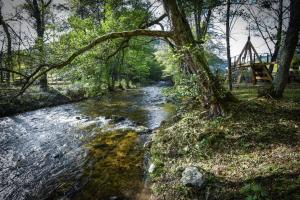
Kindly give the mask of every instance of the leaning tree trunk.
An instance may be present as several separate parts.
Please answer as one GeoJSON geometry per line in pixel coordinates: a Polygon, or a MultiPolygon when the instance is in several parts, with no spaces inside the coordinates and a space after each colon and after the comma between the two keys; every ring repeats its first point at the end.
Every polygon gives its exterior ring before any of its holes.
{"type": "Polygon", "coordinates": [[[284,90],[287,84],[289,75],[289,71],[292,59],[298,42],[298,39],[300,27],[300,11],[299,13],[300,7],[300,1],[298,0],[291,0],[290,3],[290,18],[284,46],[281,52],[280,62],[279,64],[279,68],[275,78],[272,83],[272,85],[270,91],[270,95],[275,98],[281,98],[283,95],[284,90]]]}
{"type": "Polygon", "coordinates": [[[190,71],[198,76],[198,82],[202,90],[202,98],[204,106],[209,109],[211,116],[217,116],[224,115],[225,90],[211,71],[209,67],[208,63],[205,57],[203,48],[195,42],[192,32],[186,17],[182,9],[180,10],[176,1],[172,0],[164,0],[165,5],[172,23],[175,35],[173,39],[176,45],[184,54],[184,59],[190,71]]]}

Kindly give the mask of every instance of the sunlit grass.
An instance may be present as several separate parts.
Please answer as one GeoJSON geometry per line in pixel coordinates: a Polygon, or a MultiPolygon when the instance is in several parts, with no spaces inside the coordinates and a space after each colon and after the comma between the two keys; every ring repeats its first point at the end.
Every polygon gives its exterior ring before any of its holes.
{"type": "MultiPolygon", "coordinates": [[[[248,85],[246,86],[242,85],[244,86],[239,86],[234,88],[232,92],[236,96],[241,100],[248,100],[254,98],[256,98],[258,95],[258,89],[263,87],[261,86],[254,86],[248,85]]],[[[284,92],[284,96],[283,100],[287,100],[296,102],[300,102],[300,84],[298,83],[294,83],[292,84],[288,84],[284,92]]]]}

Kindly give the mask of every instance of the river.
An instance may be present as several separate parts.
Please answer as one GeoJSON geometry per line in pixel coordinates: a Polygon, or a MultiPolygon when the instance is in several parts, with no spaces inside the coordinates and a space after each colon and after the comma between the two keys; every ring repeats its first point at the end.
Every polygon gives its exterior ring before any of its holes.
{"type": "Polygon", "coordinates": [[[152,136],[150,130],[157,128],[163,120],[168,119],[174,112],[174,106],[166,103],[161,91],[164,85],[155,85],[147,87],[115,93],[96,100],[96,99],[23,113],[12,117],[0,118],[0,199],[6,200],[53,199],[108,199],[114,200],[119,199],[149,199],[145,180],[146,174],[145,150],[142,145],[152,136]]]}

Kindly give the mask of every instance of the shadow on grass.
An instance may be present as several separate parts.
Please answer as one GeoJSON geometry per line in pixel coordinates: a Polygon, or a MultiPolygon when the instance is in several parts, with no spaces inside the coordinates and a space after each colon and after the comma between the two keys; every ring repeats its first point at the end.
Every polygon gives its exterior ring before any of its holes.
{"type": "Polygon", "coordinates": [[[190,187],[189,194],[190,198],[193,199],[227,200],[232,199],[238,200],[240,199],[271,200],[293,200],[300,199],[300,172],[294,172],[292,173],[276,173],[269,176],[262,176],[249,179],[243,181],[239,181],[235,182],[229,181],[221,177],[217,177],[212,174],[207,174],[207,182],[205,187],[200,190],[194,190],[190,187]]]}
{"type": "Polygon", "coordinates": [[[231,152],[234,151],[248,153],[260,149],[266,149],[271,148],[275,145],[282,145],[293,148],[298,146],[300,141],[299,127],[300,117],[300,109],[292,109],[280,107],[276,107],[271,104],[260,104],[253,102],[249,102],[248,104],[235,108],[234,114],[229,118],[225,119],[221,119],[218,123],[217,127],[224,127],[223,129],[213,128],[200,135],[199,139],[200,143],[205,143],[206,150],[210,150],[211,154],[231,152]]]}

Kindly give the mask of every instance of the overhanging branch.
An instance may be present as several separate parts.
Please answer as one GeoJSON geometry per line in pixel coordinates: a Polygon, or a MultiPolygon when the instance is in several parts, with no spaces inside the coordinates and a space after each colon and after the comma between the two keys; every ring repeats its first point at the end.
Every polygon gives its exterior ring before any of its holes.
{"type": "Polygon", "coordinates": [[[37,76],[39,77],[43,74],[51,70],[52,69],[59,69],[69,64],[76,58],[80,55],[90,50],[95,47],[101,43],[111,39],[124,38],[129,38],[139,36],[145,36],[163,38],[168,38],[172,39],[174,34],[172,31],[161,31],[155,30],[135,29],[137,30],[130,31],[118,32],[114,32],[103,35],[97,38],[87,45],[79,49],[73,53],[65,60],[61,62],[52,64],[42,64],[38,66],[34,72],[30,75],[20,91],[19,95],[23,94],[26,89],[37,80],[37,76]],[[47,70],[42,70],[45,69],[47,70]]]}
{"type": "Polygon", "coordinates": [[[61,68],[71,63],[75,58],[89,50],[93,48],[99,44],[107,40],[111,39],[124,38],[128,38],[138,36],[160,37],[165,37],[172,38],[173,36],[173,32],[169,31],[157,31],[153,30],[137,29],[138,30],[119,32],[115,32],[106,34],[97,38],[89,44],[81,48],[75,52],[66,60],[60,63],[56,64],[48,65],[48,67],[53,68],[61,68]]]}

